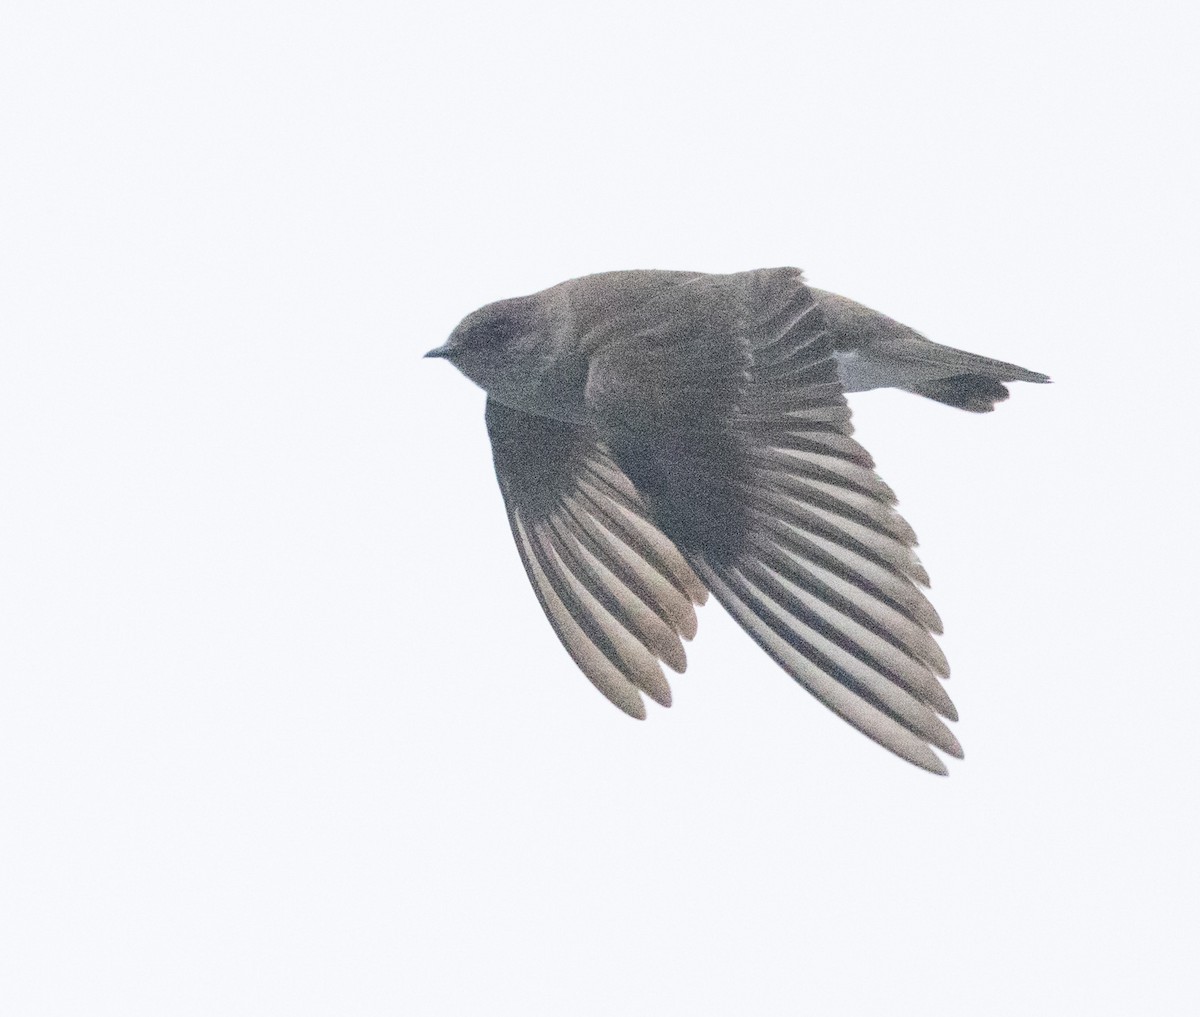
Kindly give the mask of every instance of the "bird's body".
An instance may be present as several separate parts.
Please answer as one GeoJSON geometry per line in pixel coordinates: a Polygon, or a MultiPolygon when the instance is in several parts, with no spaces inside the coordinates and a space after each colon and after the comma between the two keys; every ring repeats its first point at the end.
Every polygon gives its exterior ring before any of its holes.
{"type": "Polygon", "coordinates": [[[517,547],[546,616],[580,668],[609,699],[632,716],[644,716],[642,693],[667,706],[671,696],[659,662],[681,672],[686,663],[680,639],[695,635],[695,608],[711,591],[755,641],[788,673],[839,715],[900,756],[937,773],[946,770],[929,745],[960,757],[959,744],[938,717],[956,717],[939,680],[949,669],[933,638],[941,622],[917,586],[929,581],[912,551],[916,537],[891,507],[895,498],[873,471],[871,458],[853,439],[843,392],[897,386],[961,408],[982,412],[1007,396],[1005,380],[1047,381],[1046,376],[930,342],[909,328],[843,298],[807,287],[797,269],[782,268],[725,275],[640,271],[606,273],[569,281],[530,296],[496,302],[468,315],[434,356],[445,356],[489,393],[487,420],[496,468],[517,547]]]}

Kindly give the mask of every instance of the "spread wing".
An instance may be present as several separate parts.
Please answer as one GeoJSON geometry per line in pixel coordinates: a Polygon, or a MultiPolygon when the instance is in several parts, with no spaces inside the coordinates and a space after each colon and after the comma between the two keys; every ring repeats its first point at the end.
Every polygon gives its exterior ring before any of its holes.
{"type": "Polygon", "coordinates": [[[534,591],[559,639],[588,679],[619,708],[638,719],[646,715],[642,692],[666,707],[672,695],[659,662],[681,673],[687,664],[681,640],[694,637],[697,623],[693,605],[705,601],[707,592],[676,547],[650,519],[643,500],[590,428],[528,414],[488,399],[486,417],[495,466],[515,542],[534,591]]]}
{"type": "Polygon", "coordinates": [[[947,772],[931,746],[961,757],[960,744],[938,716],[957,717],[939,679],[949,674],[945,659],[931,636],[942,625],[916,584],[929,581],[912,551],[916,536],[893,509],[894,495],[873,471],[870,455],[854,441],[832,346],[818,306],[795,269],[694,278],[659,297],[593,358],[587,391],[588,404],[617,463],[634,484],[661,530],[682,550],[695,572],[750,636],[793,678],[841,717],[891,751],[933,772],[947,772]]]}

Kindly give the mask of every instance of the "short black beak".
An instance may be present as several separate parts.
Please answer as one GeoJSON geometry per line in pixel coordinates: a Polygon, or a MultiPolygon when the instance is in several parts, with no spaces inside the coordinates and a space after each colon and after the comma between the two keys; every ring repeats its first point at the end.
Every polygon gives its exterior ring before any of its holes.
{"type": "Polygon", "coordinates": [[[429,351],[423,355],[426,358],[444,358],[449,356],[450,352],[449,344],[446,343],[429,351]]]}

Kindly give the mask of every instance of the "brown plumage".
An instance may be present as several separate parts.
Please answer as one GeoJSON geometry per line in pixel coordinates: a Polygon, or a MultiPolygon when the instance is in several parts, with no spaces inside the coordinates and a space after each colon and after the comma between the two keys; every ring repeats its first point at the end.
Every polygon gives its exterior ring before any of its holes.
{"type": "Polygon", "coordinates": [[[936,773],[947,772],[933,749],[961,758],[961,747],[944,722],[958,716],[941,683],[950,669],[934,638],[942,623],[920,589],[929,579],[913,552],[915,534],[894,510],[895,496],[874,472],[870,455],[853,439],[845,393],[889,384],[977,413],[1008,396],[1004,381],[1048,381],[1044,375],[933,343],[910,329],[849,300],[807,287],[796,269],[769,269],[730,275],[623,271],[573,280],[528,297],[500,301],[468,316],[434,355],[447,358],[489,392],[486,418],[497,472],[516,546],[540,604],[565,648],[592,683],[626,714],[645,717],[644,695],[666,707],[672,698],[661,664],[680,672],[687,666],[682,641],[696,635],[695,609],[712,592],[757,644],[793,678],[839,716],[897,755],[936,773]]]}

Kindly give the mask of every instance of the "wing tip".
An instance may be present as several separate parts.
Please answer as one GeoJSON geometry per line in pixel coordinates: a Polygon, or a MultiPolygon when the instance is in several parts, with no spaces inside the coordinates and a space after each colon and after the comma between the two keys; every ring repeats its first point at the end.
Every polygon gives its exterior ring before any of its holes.
{"type": "MultiPolygon", "coordinates": [[[[890,753],[922,770],[941,777],[947,777],[951,774],[946,763],[920,735],[913,735],[922,741],[918,744],[910,744],[877,738],[858,727],[861,734],[890,753]]],[[[961,758],[961,748],[959,748],[959,755],[955,758],[961,758]]]]}
{"type": "Polygon", "coordinates": [[[643,721],[647,719],[647,712],[644,700],[637,694],[631,699],[626,698],[618,699],[606,694],[606,698],[624,714],[638,721],[643,721]]]}
{"type": "Polygon", "coordinates": [[[936,766],[927,766],[923,767],[928,772],[932,773],[937,776],[944,777],[949,777],[950,773],[944,762],[939,758],[935,756],[936,766]]]}

